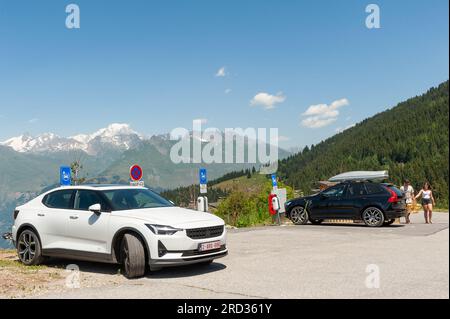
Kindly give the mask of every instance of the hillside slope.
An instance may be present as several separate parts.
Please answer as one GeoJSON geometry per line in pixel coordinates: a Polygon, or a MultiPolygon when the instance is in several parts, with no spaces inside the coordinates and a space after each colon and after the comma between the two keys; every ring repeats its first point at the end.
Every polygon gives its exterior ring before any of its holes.
{"type": "Polygon", "coordinates": [[[415,189],[420,189],[424,181],[429,181],[432,185],[439,205],[448,207],[449,153],[449,85],[447,80],[437,87],[431,89],[421,96],[417,96],[399,104],[395,107],[363,121],[354,127],[347,130],[284,160],[280,161],[279,172],[281,178],[287,183],[301,189],[307,193],[314,187],[314,183],[319,180],[325,180],[341,172],[355,170],[389,170],[391,181],[397,184],[401,184],[404,177],[410,179],[415,189]]]}

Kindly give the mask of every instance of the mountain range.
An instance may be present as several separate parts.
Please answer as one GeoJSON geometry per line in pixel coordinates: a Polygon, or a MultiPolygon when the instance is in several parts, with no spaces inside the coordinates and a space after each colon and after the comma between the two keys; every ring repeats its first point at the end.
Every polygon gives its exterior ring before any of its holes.
{"type": "Polygon", "coordinates": [[[108,126],[97,131],[91,134],[80,134],[70,137],[62,137],[52,133],[45,133],[37,136],[33,136],[27,133],[9,139],[0,143],[0,145],[6,146],[11,148],[17,152],[24,153],[29,153],[64,152],[77,150],[86,152],[89,155],[99,155],[106,148],[123,151],[133,148],[139,147],[144,139],[143,136],[132,130],[128,124],[113,123],[108,126]]]}

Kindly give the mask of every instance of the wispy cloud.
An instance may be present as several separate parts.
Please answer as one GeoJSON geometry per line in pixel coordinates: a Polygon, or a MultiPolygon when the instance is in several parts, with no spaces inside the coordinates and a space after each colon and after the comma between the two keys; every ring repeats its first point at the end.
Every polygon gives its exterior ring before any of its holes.
{"type": "Polygon", "coordinates": [[[277,93],[276,95],[272,95],[268,93],[262,92],[260,92],[254,96],[250,102],[251,107],[252,106],[261,106],[265,109],[273,109],[277,103],[278,104],[282,103],[286,100],[286,96],[284,96],[282,92],[277,93]]]}
{"type": "Polygon", "coordinates": [[[29,119],[28,122],[29,124],[33,124],[39,121],[39,119],[37,118],[31,118],[33,119],[29,119]]]}
{"type": "Polygon", "coordinates": [[[232,92],[232,90],[231,89],[227,89],[224,91],[226,95],[227,94],[228,94],[232,92]]]}
{"type": "Polygon", "coordinates": [[[339,113],[339,108],[349,105],[349,101],[345,98],[334,101],[330,105],[325,104],[321,104],[313,105],[309,106],[307,110],[301,115],[306,118],[301,121],[302,125],[309,128],[319,128],[327,126],[334,122],[338,119],[339,113]]]}
{"type": "Polygon", "coordinates": [[[227,74],[225,66],[221,67],[216,73],[215,76],[218,77],[225,77],[227,74]]]}

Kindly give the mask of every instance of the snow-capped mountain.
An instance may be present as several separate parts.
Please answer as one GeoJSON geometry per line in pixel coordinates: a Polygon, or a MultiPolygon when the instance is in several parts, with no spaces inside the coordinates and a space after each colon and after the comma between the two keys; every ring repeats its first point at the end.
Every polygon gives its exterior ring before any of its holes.
{"type": "Polygon", "coordinates": [[[70,137],[61,137],[52,133],[46,133],[36,136],[32,136],[29,134],[25,134],[12,138],[0,143],[1,145],[10,147],[18,152],[25,153],[29,152],[32,153],[55,152],[79,150],[83,151],[91,155],[96,155],[100,152],[106,149],[126,150],[134,148],[140,145],[143,140],[142,136],[130,128],[128,124],[113,123],[108,126],[97,131],[91,134],[81,134],[70,137]]]}

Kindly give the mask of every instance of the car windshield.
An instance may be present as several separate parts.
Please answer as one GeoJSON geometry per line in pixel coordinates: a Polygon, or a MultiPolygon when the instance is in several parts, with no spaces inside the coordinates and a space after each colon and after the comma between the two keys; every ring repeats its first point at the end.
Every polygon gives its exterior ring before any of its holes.
{"type": "Polygon", "coordinates": [[[138,189],[124,189],[106,190],[102,191],[102,192],[110,202],[112,207],[114,211],[128,210],[149,208],[168,207],[174,206],[173,204],[159,195],[147,189],[140,188],[138,189]]]}

